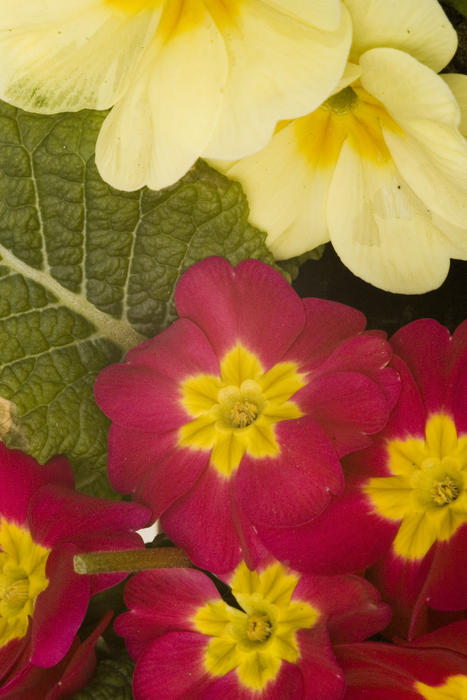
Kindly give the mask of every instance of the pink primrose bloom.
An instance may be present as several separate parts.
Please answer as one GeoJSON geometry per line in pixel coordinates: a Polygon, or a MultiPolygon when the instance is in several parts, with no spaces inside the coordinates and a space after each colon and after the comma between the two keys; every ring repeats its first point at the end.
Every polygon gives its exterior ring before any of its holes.
{"type": "Polygon", "coordinates": [[[125,574],[79,575],[74,572],[73,555],[83,552],[113,550],[142,547],[142,540],[134,530],[145,527],[151,512],[142,505],[113,502],[84,495],[75,491],[72,470],[64,457],[55,457],[42,467],[33,458],[0,445],[0,602],[0,677],[2,681],[1,697],[31,672],[30,666],[49,668],[59,663],[69,651],[86,612],[90,596],[121,581],[125,574]]]}
{"type": "Polygon", "coordinates": [[[384,432],[379,448],[378,473],[366,481],[364,488],[375,513],[395,535],[390,549],[371,571],[371,577],[393,609],[393,623],[388,631],[413,639],[431,630],[434,619],[431,610],[446,611],[447,617],[453,612],[467,610],[467,321],[460,325],[452,336],[445,327],[432,320],[420,320],[403,327],[390,339],[396,355],[392,364],[401,374],[402,384],[401,398],[384,432]]]}
{"type": "MultiPolygon", "coordinates": [[[[353,308],[320,299],[301,299],[275,269],[254,259],[240,263],[235,269],[223,258],[208,258],[189,269],[179,281],[174,301],[180,318],[161,334],[128,352],[126,362],[107,367],[98,376],[95,389],[97,402],[112,421],[109,439],[109,477],[115,489],[151,506],[169,537],[186,551],[196,564],[217,573],[230,571],[243,557],[253,569],[265,554],[263,535],[270,527],[277,528],[287,537],[290,528],[315,518],[327,507],[333,494],[341,493],[344,485],[340,457],[370,444],[369,435],[382,430],[399,393],[398,373],[386,367],[393,353],[381,332],[364,332],[366,318],[353,308]]],[[[287,547],[294,549],[293,537],[288,538],[287,547]]]]}
{"type": "MultiPolygon", "coordinates": [[[[462,616],[467,603],[467,322],[462,323],[451,338],[448,330],[433,320],[426,319],[413,322],[399,330],[390,341],[396,355],[390,363],[401,376],[401,392],[399,400],[384,430],[373,438],[373,446],[346,457],[343,461],[346,484],[343,494],[334,498],[324,513],[313,521],[313,527],[296,528],[295,535],[301,558],[292,563],[297,567],[322,573],[359,570],[371,564],[370,580],[378,587],[393,610],[393,617],[387,635],[397,634],[410,639],[462,616]]],[[[278,532],[275,544],[276,557],[286,551],[284,539],[278,532]]]]}
{"type": "Polygon", "coordinates": [[[125,590],[125,601],[130,610],[116,619],[116,632],[124,637],[129,652],[136,661],[133,688],[135,700],[272,700],[337,700],[344,696],[343,674],[333,654],[333,645],[361,641],[382,628],[390,616],[389,608],[379,600],[378,592],[362,578],[350,575],[330,577],[302,576],[274,560],[263,561],[258,570],[250,571],[242,560],[228,580],[233,597],[227,602],[222,598],[213,582],[201,571],[190,569],[179,570],[163,569],[140,573],[131,578],[125,590]]]}
{"type": "Polygon", "coordinates": [[[374,642],[353,643],[334,646],[334,651],[340,665],[344,671],[347,688],[344,700],[422,700],[465,700],[467,696],[467,622],[459,622],[442,628],[421,637],[411,643],[402,643],[397,645],[374,642]]]}

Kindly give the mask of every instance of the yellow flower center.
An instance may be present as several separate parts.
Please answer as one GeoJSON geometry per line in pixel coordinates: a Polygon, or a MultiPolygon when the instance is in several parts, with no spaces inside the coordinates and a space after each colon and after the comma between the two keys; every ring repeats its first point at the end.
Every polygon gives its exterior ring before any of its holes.
{"type": "Polygon", "coordinates": [[[415,689],[426,700],[464,700],[467,696],[467,675],[455,675],[448,678],[448,680],[440,686],[435,687],[419,682],[415,682],[415,689]]]}
{"type": "Polygon", "coordinates": [[[382,104],[361,87],[353,85],[332,96],[319,108],[307,116],[297,119],[294,123],[295,136],[299,148],[315,167],[329,168],[336,165],[343,143],[347,140],[362,157],[383,165],[391,158],[383,137],[383,127],[399,134],[403,131],[392,118],[382,104]]]}
{"type": "Polygon", "coordinates": [[[181,385],[181,403],[192,419],[179,430],[179,445],[196,449],[211,450],[211,463],[219,473],[227,477],[237,468],[244,454],[248,453],[258,458],[279,454],[279,446],[276,440],[274,427],[277,422],[300,417],[302,413],[297,404],[288,399],[305,385],[305,376],[298,372],[298,366],[292,362],[281,362],[265,372],[258,358],[239,343],[226,354],[220,364],[220,376],[201,374],[183,381],[181,385]]]}
{"type": "Polygon", "coordinates": [[[395,553],[409,559],[423,558],[435,541],[448,541],[461,525],[467,522],[467,435],[459,437],[453,420],[445,414],[435,414],[427,421],[425,440],[411,437],[405,440],[393,440],[388,443],[389,468],[393,475],[389,477],[370,479],[364,488],[377,512],[388,519],[402,521],[394,542],[395,553]]]}
{"type": "Polygon", "coordinates": [[[27,632],[30,619],[33,615],[36,598],[49,585],[45,573],[45,569],[50,550],[34,543],[28,530],[2,519],[0,528],[0,648],[13,639],[24,637],[27,632]]]}
{"type": "Polygon", "coordinates": [[[235,669],[241,683],[249,689],[261,690],[278,674],[283,660],[295,664],[300,657],[296,636],[297,630],[314,627],[319,617],[319,611],[303,600],[290,600],[299,580],[298,576],[291,574],[279,563],[273,564],[259,574],[255,571],[250,571],[243,562],[237,568],[232,581],[232,591],[242,610],[232,607],[223,601],[209,602],[198,610],[193,620],[196,629],[211,638],[206,648],[204,660],[206,670],[214,676],[222,676],[235,669]]]}

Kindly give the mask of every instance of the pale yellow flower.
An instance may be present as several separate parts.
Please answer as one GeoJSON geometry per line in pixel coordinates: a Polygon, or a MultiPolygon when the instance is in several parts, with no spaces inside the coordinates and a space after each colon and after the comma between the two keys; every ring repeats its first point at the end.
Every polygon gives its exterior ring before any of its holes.
{"type": "Polygon", "coordinates": [[[460,108],[452,91],[465,106],[467,90],[463,76],[447,76],[445,80],[436,74],[450,59],[456,49],[456,35],[437,2],[430,0],[346,0],[354,24],[354,35],[347,72],[338,92],[308,116],[280,124],[268,146],[262,152],[232,164],[220,164],[230,177],[240,180],[250,200],[251,222],[268,232],[268,244],[277,258],[293,257],[331,239],[340,258],[356,275],[377,286],[393,292],[419,293],[438,287],[446,277],[451,258],[467,259],[467,143],[462,132],[460,108]]]}
{"type": "Polygon", "coordinates": [[[97,143],[96,161],[103,178],[118,189],[131,190],[147,185],[157,190],[178,180],[200,155],[232,160],[257,151],[267,143],[278,120],[297,117],[318,106],[335,89],[344,69],[351,41],[351,26],[348,13],[340,0],[14,0],[1,0],[0,27],[0,98],[27,110],[44,113],[79,110],[85,108],[106,109],[115,105],[103,124],[97,143]]]}

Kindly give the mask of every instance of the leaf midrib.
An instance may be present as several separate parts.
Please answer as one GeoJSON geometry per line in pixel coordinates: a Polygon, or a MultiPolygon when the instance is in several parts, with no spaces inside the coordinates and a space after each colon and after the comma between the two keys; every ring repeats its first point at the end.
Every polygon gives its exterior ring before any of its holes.
{"type": "Polygon", "coordinates": [[[3,261],[8,267],[24,277],[32,280],[40,285],[53,295],[63,306],[85,318],[95,329],[102,336],[110,340],[121,349],[124,353],[147,338],[136,331],[127,321],[115,318],[98,309],[81,294],[78,294],[67,289],[54,278],[45,272],[29,265],[17,257],[0,244],[0,254],[3,261]]]}

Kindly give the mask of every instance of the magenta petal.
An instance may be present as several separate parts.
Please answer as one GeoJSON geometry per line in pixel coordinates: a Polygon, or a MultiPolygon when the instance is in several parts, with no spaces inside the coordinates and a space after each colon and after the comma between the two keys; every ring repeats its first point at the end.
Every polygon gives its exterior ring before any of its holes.
{"type": "Polygon", "coordinates": [[[361,577],[352,575],[330,576],[311,576],[303,575],[298,583],[293,595],[293,599],[302,599],[306,600],[319,609],[326,620],[326,625],[332,644],[337,644],[361,641],[383,629],[389,622],[391,615],[390,608],[382,602],[379,592],[368,582],[361,577]]]}
{"type": "Polygon", "coordinates": [[[400,391],[400,380],[396,371],[386,366],[392,357],[392,349],[384,336],[374,332],[366,332],[343,341],[336,349],[329,358],[313,370],[312,377],[337,372],[360,372],[376,383],[383,392],[388,403],[388,408],[393,408],[397,401],[400,391]]]}
{"type": "Polygon", "coordinates": [[[175,301],[179,316],[191,319],[205,332],[219,359],[239,341],[258,355],[266,370],[281,358],[303,328],[305,317],[302,301],[281,274],[268,265],[256,260],[246,260],[234,269],[224,258],[212,257],[199,262],[184,273],[179,282],[175,294],[175,301]]]}
{"type": "Polygon", "coordinates": [[[209,462],[209,453],[201,450],[192,450],[188,448],[181,448],[173,447],[160,456],[158,460],[137,486],[135,490],[135,495],[138,500],[150,505],[153,511],[153,517],[157,519],[178,499],[188,492],[193,486],[206,468],[209,462]]]}
{"type": "Polygon", "coordinates": [[[416,639],[415,641],[410,644],[411,647],[438,648],[443,648],[454,651],[467,657],[467,620],[463,620],[443,627],[416,639]]]}
{"type": "Polygon", "coordinates": [[[0,490],[0,513],[2,517],[23,524],[26,519],[29,500],[38,488],[49,483],[56,483],[73,488],[74,482],[72,471],[68,461],[62,457],[54,457],[45,466],[40,467],[34,458],[15,450],[10,450],[0,441],[0,482],[2,486],[0,490]]]}
{"type": "Polygon", "coordinates": [[[234,525],[239,538],[243,558],[248,568],[252,570],[257,568],[260,563],[271,555],[258,537],[257,529],[244,511],[239,503],[239,496],[235,487],[231,489],[231,512],[234,525]]]}
{"type": "Polygon", "coordinates": [[[327,633],[320,624],[310,629],[302,629],[297,632],[298,643],[301,654],[300,669],[304,679],[305,692],[303,696],[304,700],[311,698],[315,700],[341,700],[345,689],[344,675],[334,656],[327,633]]]}
{"type": "Polygon", "coordinates": [[[172,431],[161,434],[143,431],[137,431],[112,425],[109,434],[109,478],[113,487],[121,493],[133,493],[138,501],[149,505],[153,511],[153,519],[157,519],[173,502],[190,490],[199,477],[209,461],[209,452],[177,447],[178,431],[172,431]]]}
{"type": "Polygon", "coordinates": [[[366,319],[362,313],[351,307],[338,303],[326,300],[313,298],[302,299],[305,312],[305,325],[302,332],[298,337],[283,359],[298,361],[302,368],[309,369],[319,366],[325,358],[329,356],[343,340],[364,330],[366,323],[366,319]]]}
{"type": "Polygon", "coordinates": [[[176,545],[184,549],[195,565],[218,574],[232,570],[240,560],[241,556],[239,539],[232,518],[230,504],[230,481],[219,475],[214,468],[208,467],[190,492],[174,503],[161,517],[161,523],[164,531],[176,545]]]}
{"type": "Polygon", "coordinates": [[[385,633],[387,637],[399,636],[405,638],[412,639],[426,632],[426,597],[421,596],[434,554],[433,547],[423,559],[411,561],[395,555],[392,550],[383,559],[370,569],[368,576],[370,580],[380,591],[385,601],[390,604],[393,612],[393,617],[385,633]]]}
{"type": "Polygon", "coordinates": [[[332,499],[326,509],[311,521],[295,528],[290,532],[280,528],[262,529],[261,534],[264,543],[279,560],[288,561],[291,567],[299,571],[325,575],[338,574],[362,570],[376,561],[388,550],[397,531],[398,525],[377,516],[364,492],[356,485],[347,489],[343,495],[332,499]]]}
{"type": "Polygon", "coordinates": [[[20,658],[27,646],[29,641],[30,627],[27,636],[20,639],[13,639],[5,645],[0,648],[0,697],[3,696],[1,691],[5,683],[7,683],[8,675],[12,669],[16,664],[21,664],[20,658]]]}
{"type": "Polygon", "coordinates": [[[200,328],[188,319],[179,319],[161,333],[129,351],[126,357],[126,362],[131,364],[144,366],[177,382],[181,381],[187,377],[201,373],[219,374],[219,363],[216,355],[206,336],[200,328]]]}
{"type": "Polygon", "coordinates": [[[389,407],[384,394],[376,383],[361,373],[355,372],[338,372],[313,378],[295,397],[300,406],[320,424],[333,441],[340,455],[362,447],[361,436],[375,433],[383,429],[389,417],[389,407]]]}
{"type": "Polygon", "coordinates": [[[109,431],[108,442],[108,467],[109,479],[114,489],[119,492],[125,494],[134,493],[138,485],[154,467],[161,455],[171,450],[176,441],[178,430],[160,434],[150,431],[136,430],[112,424],[109,431]]]}
{"type": "Polygon", "coordinates": [[[178,383],[144,366],[125,364],[115,364],[103,369],[97,377],[94,390],[97,403],[106,415],[113,421],[125,427],[143,430],[153,430],[161,432],[177,428],[184,424],[189,418],[180,402],[179,389],[178,383]]]}
{"type": "MultiPolygon", "coordinates": [[[[60,542],[73,542],[79,540],[86,533],[92,533],[95,537],[95,541],[99,542],[99,535],[111,534],[128,530],[135,530],[145,527],[149,521],[151,514],[147,508],[139,504],[115,502],[104,499],[87,496],[61,487],[51,486],[41,488],[31,500],[29,511],[29,519],[31,526],[31,531],[35,540],[46,546],[50,546],[60,542]]],[[[119,549],[117,535],[115,535],[115,548],[119,549]]]]}
{"type": "Polygon", "coordinates": [[[220,599],[219,593],[210,579],[202,572],[192,569],[162,569],[138,573],[130,579],[125,589],[125,602],[130,611],[119,616],[114,623],[116,632],[124,638],[129,652],[135,660],[152,639],[174,630],[195,631],[192,620],[198,609],[205,605],[207,601],[220,599]]]}
{"type": "Polygon", "coordinates": [[[467,569],[466,565],[467,549],[467,524],[463,524],[447,542],[438,542],[435,547],[435,552],[429,575],[425,586],[430,606],[440,610],[453,611],[467,609],[467,569]]]}
{"type": "Polygon", "coordinates": [[[63,545],[54,549],[50,554],[47,561],[46,574],[49,581],[48,587],[37,598],[32,625],[32,651],[31,662],[38,666],[47,667],[55,665],[65,656],[84,617],[88,605],[90,594],[90,581],[88,576],[75,574],[73,568],[73,557],[77,552],[73,545],[63,545]]]}
{"type": "Polygon", "coordinates": [[[322,512],[328,503],[332,494],[341,492],[344,485],[342,469],[339,461],[324,431],[309,416],[301,419],[281,422],[276,425],[276,437],[280,447],[280,453],[275,457],[268,457],[257,459],[245,454],[235,479],[235,488],[239,503],[250,519],[257,526],[289,526],[305,522],[322,512]]]}
{"type": "Polygon", "coordinates": [[[439,410],[443,402],[445,387],[445,366],[450,343],[450,335],[448,329],[431,319],[420,319],[404,326],[391,337],[390,342],[396,354],[400,356],[408,366],[424,399],[426,409],[428,413],[439,410]]]}
{"type": "Polygon", "coordinates": [[[416,649],[375,642],[363,642],[365,643],[340,645],[335,647],[336,656],[345,673],[347,688],[345,699],[362,700],[420,700],[421,696],[414,688],[415,682],[419,681],[434,686],[441,685],[449,675],[465,674],[465,659],[442,649],[416,649]]]}
{"type": "Polygon", "coordinates": [[[320,366],[315,368],[312,375],[345,371],[354,372],[360,372],[373,378],[380,371],[387,366],[392,356],[392,348],[384,338],[370,333],[364,333],[344,340],[320,366]]]}
{"type": "Polygon", "coordinates": [[[206,688],[212,681],[212,677],[205,671],[203,662],[204,652],[210,638],[201,634],[190,632],[171,632],[152,642],[138,658],[133,679],[133,690],[135,700],[199,700],[203,698],[206,688]]]}
{"type": "Polygon", "coordinates": [[[306,700],[307,696],[304,691],[304,681],[299,669],[296,665],[283,661],[276,679],[270,681],[261,695],[251,689],[244,686],[239,682],[237,674],[235,670],[216,680],[213,679],[212,683],[202,696],[204,700],[260,700],[261,697],[265,700],[306,700]]]}
{"type": "Polygon", "coordinates": [[[446,384],[445,399],[446,405],[451,407],[451,408],[458,432],[463,433],[467,433],[467,319],[458,327],[452,337],[447,370],[448,375],[446,384]]]}
{"type": "Polygon", "coordinates": [[[55,684],[46,695],[45,700],[57,700],[61,698],[71,697],[87,684],[93,675],[96,665],[95,644],[108,625],[112,617],[112,611],[108,611],[90,635],[81,644],[76,638],[76,649],[72,648],[71,652],[64,661],[66,664],[59,682],[55,684]]]}
{"type": "Polygon", "coordinates": [[[417,436],[424,440],[425,438],[426,410],[419,390],[406,364],[398,357],[394,356],[391,362],[391,366],[397,371],[400,376],[401,382],[401,390],[398,402],[391,414],[384,435],[392,439],[406,439],[408,435],[413,436],[417,436]]]}

